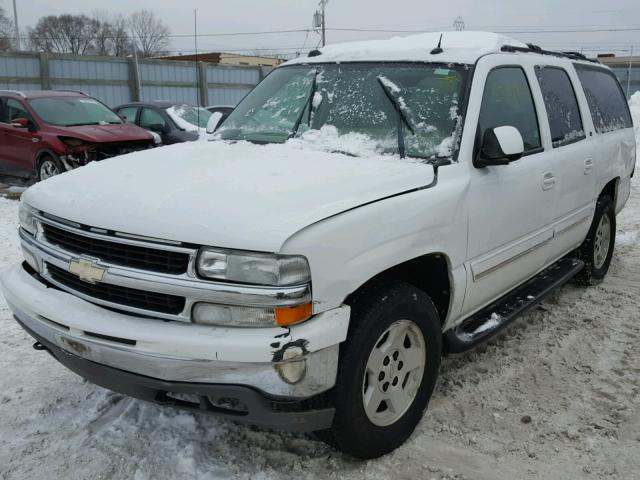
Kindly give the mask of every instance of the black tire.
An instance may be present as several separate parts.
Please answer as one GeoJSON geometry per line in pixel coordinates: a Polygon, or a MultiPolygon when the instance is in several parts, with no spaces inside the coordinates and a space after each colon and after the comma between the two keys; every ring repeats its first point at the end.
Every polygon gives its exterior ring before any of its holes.
{"type": "Polygon", "coordinates": [[[574,282],[582,285],[589,286],[596,285],[602,282],[609,269],[615,247],[616,221],[615,207],[613,201],[610,196],[604,195],[599,198],[596,205],[593,221],[586,238],[581,246],[577,249],[577,257],[584,262],[585,268],[574,278],[574,282]],[[597,260],[598,230],[604,217],[608,220],[609,230],[609,240],[608,251],[603,262],[597,260]]]}
{"type": "Polygon", "coordinates": [[[430,298],[422,291],[406,283],[397,283],[390,285],[379,285],[360,295],[352,305],[351,323],[347,340],[341,346],[336,386],[329,394],[329,399],[336,409],[333,425],[327,430],[316,432],[319,438],[339,450],[360,459],[372,459],[387,454],[405,442],[412,433],[422,417],[435,386],[440,364],[442,348],[441,326],[437,311],[430,298]],[[393,423],[387,426],[377,426],[368,418],[363,401],[363,383],[369,355],[388,328],[398,320],[410,320],[419,328],[424,339],[425,353],[425,366],[417,393],[408,409],[393,423]]]}
{"type": "Polygon", "coordinates": [[[62,162],[58,159],[50,155],[43,155],[37,163],[37,168],[36,175],[37,181],[41,181],[51,177],[52,176],[57,175],[66,171],[62,162]],[[57,172],[52,175],[48,175],[44,172],[47,165],[53,166],[57,172]]]}

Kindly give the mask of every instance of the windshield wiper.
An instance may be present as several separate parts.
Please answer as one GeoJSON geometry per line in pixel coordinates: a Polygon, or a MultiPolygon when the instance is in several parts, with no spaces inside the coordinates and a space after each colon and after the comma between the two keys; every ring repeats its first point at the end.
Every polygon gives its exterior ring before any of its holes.
{"type": "Polygon", "coordinates": [[[406,150],[403,123],[404,123],[411,133],[415,136],[415,130],[408,117],[407,113],[393,93],[389,84],[390,81],[384,77],[380,76],[377,79],[385,94],[392,104],[398,114],[398,123],[397,127],[398,137],[398,148],[401,159],[406,157],[406,150]]]}
{"type": "Polygon", "coordinates": [[[70,124],[64,125],[67,127],[83,126],[94,125],[98,125],[101,123],[97,122],[90,122],[86,123],[80,123],[70,124]]]}
{"type": "Polygon", "coordinates": [[[317,89],[317,78],[320,71],[316,69],[314,72],[314,76],[312,82],[310,93],[304,107],[302,109],[291,131],[289,138],[293,138],[296,134],[301,124],[306,110],[307,105],[309,109],[309,124],[311,120],[311,111],[313,107],[313,100],[315,96],[317,89]]]}

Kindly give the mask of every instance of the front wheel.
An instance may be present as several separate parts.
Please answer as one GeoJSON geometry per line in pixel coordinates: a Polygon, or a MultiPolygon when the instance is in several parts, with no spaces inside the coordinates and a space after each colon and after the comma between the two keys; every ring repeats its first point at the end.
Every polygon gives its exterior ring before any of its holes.
{"type": "Polygon", "coordinates": [[[442,346],[439,316],[431,300],[424,292],[408,284],[399,283],[389,286],[379,286],[364,294],[352,306],[352,321],[348,339],[341,346],[337,383],[330,395],[336,410],[333,426],[328,430],[317,433],[320,438],[336,448],[355,457],[365,459],[376,458],[390,452],[402,444],[411,434],[422,417],[433,390],[439,369],[442,346]]]}
{"type": "Polygon", "coordinates": [[[578,258],[584,262],[585,268],[576,276],[575,280],[579,283],[585,285],[595,285],[601,282],[608,272],[614,251],[616,230],[616,217],[614,203],[610,196],[603,196],[598,199],[592,224],[585,240],[578,250],[578,258]]]}
{"type": "Polygon", "coordinates": [[[63,173],[65,170],[61,162],[57,159],[50,156],[44,156],[38,164],[38,169],[37,173],[38,181],[42,181],[57,175],[63,173]]]}

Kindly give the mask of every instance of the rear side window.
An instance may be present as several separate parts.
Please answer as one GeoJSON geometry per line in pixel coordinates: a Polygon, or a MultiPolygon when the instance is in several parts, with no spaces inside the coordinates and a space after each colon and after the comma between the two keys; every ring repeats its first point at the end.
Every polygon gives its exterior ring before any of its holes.
{"type": "Polygon", "coordinates": [[[632,127],[632,122],[628,106],[625,97],[615,76],[607,70],[581,65],[574,65],[579,77],[585,93],[593,120],[595,128],[598,133],[604,133],[620,129],[632,127]]]}
{"type": "Polygon", "coordinates": [[[479,120],[479,132],[482,138],[486,130],[502,126],[512,126],[518,129],[523,138],[526,154],[541,148],[539,129],[535,107],[528,81],[524,72],[521,67],[501,67],[489,72],[485,86],[479,120]]]}
{"type": "Polygon", "coordinates": [[[557,147],[584,139],[585,135],[575,92],[569,77],[565,70],[555,67],[536,67],[536,74],[543,96],[549,122],[553,145],[557,147]]]}

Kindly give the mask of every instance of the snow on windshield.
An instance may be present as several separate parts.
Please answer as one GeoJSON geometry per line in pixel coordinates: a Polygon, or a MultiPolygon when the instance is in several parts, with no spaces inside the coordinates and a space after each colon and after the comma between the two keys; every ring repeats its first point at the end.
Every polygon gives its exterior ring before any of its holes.
{"type": "Polygon", "coordinates": [[[321,139],[326,148],[327,142],[336,141],[333,150],[345,151],[345,138],[356,139],[358,145],[375,143],[378,153],[399,154],[429,160],[444,156],[452,157],[461,121],[458,112],[459,97],[466,79],[467,72],[464,66],[433,64],[381,64],[371,65],[351,64],[314,66],[302,66],[282,68],[273,72],[241,102],[217,133],[222,140],[246,140],[261,143],[282,143],[291,138],[304,136],[302,144],[310,138],[321,139]]]}
{"type": "Polygon", "coordinates": [[[210,112],[205,109],[184,104],[185,105],[177,105],[167,108],[166,112],[179,128],[188,131],[196,132],[200,134],[200,138],[205,138],[207,131],[206,127],[211,114],[210,112]]]}

